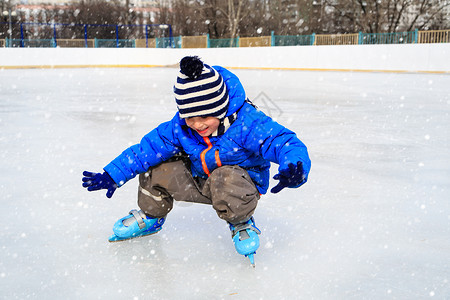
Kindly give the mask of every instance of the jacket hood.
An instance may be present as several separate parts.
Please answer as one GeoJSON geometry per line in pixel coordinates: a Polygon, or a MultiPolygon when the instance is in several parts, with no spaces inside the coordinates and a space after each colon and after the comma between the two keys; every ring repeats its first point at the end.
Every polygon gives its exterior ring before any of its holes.
{"type": "Polygon", "coordinates": [[[226,116],[229,116],[233,114],[241,108],[245,101],[246,97],[245,91],[240,81],[236,75],[224,68],[220,66],[211,66],[222,76],[229,93],[229,101],[230,101],[228,109],[226,116]]]}

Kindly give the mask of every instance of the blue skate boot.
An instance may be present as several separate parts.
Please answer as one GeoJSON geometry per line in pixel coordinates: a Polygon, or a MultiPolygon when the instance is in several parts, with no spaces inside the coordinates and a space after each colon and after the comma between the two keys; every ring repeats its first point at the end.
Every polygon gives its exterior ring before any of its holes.
{"type": "Polygon", "coordinates": [[[249,257],[251,264],[255,268],[254,255],[260,244],[258,235],[262,233],[255,225],[254,219],[252,216],[247,222],[238,224],[233,224],[229,223],[230,228],[233,241],[235,245],[236,251],[240,254],[249,257]]]}
{"type": "Polygon", "coordinates": [[[146,215],[143,211],[138,211],[134,209],[130,211],[129,215],[124,217],[120,219],[114,224],[113,229],[114,234],[109,238],[110,243],[111,242],[121,241],[144,236],[154,234],[160,231],[165,221],[165,217],[161,218],[151,218],[146,215]]]}

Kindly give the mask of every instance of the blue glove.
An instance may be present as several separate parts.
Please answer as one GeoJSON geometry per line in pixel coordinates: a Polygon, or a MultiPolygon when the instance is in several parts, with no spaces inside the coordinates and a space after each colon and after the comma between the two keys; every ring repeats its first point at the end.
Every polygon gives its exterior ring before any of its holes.
{"type": "Polygon", "coordinates": [[[105,195],[109,198],[111,198],[117,187],[117,185],[107,172],[101,173],[94,173],[86,171],[84,171],[82,180],[83,182],[82,186],[86,188],[87,188],[88,191],[94,191],[102,189],[107,189],[107,194],[105,195]]]}
{"type": "Polygon", "coordinates": [[[303,167],[302,162],[298,161],[296,166],[290,162],[287,169],[280,170],[279,174],[277,174],[273,177],[275,180],[279,180],[279,183],[274,187],[271,190],[272,193],[277,193],[286,187],[292,188],[296,188],[300,186],[305,183],[307,179],[303,167]]]}

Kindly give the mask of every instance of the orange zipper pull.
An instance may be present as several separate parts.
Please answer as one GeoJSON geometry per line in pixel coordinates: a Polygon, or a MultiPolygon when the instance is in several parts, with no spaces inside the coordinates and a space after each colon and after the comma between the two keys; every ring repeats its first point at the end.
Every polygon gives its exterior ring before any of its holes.
{"type": "Polygon", "coordinates": [[[209,178],[210,174],[210,173],[207,166],[205,158],[206,154],[213,146],[209,138],[207,137],[203,137],[203,138],[205,142],[208,146],[206,149],[201,152],[200,156],[202,164],[203,171],[206,173],[209,178]]]}

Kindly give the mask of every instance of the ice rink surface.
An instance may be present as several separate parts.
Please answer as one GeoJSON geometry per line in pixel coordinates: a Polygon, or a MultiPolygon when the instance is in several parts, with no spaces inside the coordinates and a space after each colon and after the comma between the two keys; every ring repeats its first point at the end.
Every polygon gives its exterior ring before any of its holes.
{"type": "Polygon", "coordinates": [[[256,255],[256,269],[251,268],[248,260],[236,253],[227,227],[210,206],[178,203],[170,214],[162,231],[156,235],[121,243],[107,243],[114,222],[136,207],[137,180],[132,180],[117,191],[112,199],[106,199],[105,191],[88,193],[81,186],[82,170],[99,171],[127,147],[140,141],[141,137],[160,123],[170,119],[177,110],[171,92],[178,69],[90,69],[0,70],[0,185],[1,189],[0,274],[0,299],[429,299],[450,299],[450,75],[234,70],[246,89],[248,97],[282,124],[295,131],[308,148],[313,162],[309,182],[301,188],[263,196],[255,214],[256,223],[262,231],[260,248],[256,255]]]}

